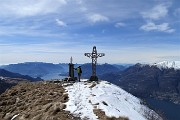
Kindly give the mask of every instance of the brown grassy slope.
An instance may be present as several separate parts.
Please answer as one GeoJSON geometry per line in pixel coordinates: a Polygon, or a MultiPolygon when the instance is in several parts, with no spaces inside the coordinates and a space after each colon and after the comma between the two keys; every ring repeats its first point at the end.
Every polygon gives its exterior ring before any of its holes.
{"type": "Polygon", "coordinates": [[[25,83],[21,83],[11,88],[11,89],[0,95],[0,120],[10,120],[14,115],[18,115],[15,120],[66,120],[79,120],[80,118],[75,117],[68,112],[63,110],[66,106],[63,103],[68,101],[68,95],[63,93],[65,93],[65,91],[61,85],[57,85],[53,83],[47,82],[39,82],[33,83],[27,82],[25,83]]]}

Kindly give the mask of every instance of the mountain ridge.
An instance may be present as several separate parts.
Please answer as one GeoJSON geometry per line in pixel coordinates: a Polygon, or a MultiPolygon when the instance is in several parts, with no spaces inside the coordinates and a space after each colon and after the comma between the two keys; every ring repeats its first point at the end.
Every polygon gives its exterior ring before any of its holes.
{"type": "Polygon", "coordinates": [[[66,83],[61,82],[63,81],[50,81],[34,82],[32,83],[28,82],[19,84],[6,91],[6,92],[0,95],[0,118],[4,120],[5,119],[24,119],[22,120],[37,119],[41,120],[48,119],[75,120],[91,119],[96,120],[112,120],[110,119],[117,120],[136,120],[137,118],[141,118],[141,120],[148,120],[148,118],[152,118],[160,120],[162,119],[158,114],[153,111],[142,104],[141,100],[131,95],[120,88],[108,82],[104,81],[99,81],[98,83],[94,82],[88,82],[80,80],[84,82],[66,83]],[[107,109],[111,109],[110,111],[107,109]]]}

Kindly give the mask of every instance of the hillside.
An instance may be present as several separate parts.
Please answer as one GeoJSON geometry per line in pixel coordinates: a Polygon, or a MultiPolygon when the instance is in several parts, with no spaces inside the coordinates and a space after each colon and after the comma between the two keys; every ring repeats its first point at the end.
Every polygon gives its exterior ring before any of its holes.
{"type": "Polygon", "coordinates": [[[53,83],[39,82],[33,83],[27,82],[25,83],[21,83],[11,88],[11,89],[0,95],[0,119],[3,120],[59,120],[57,119],[66,120],[80,120],[76,117],[73,117],[70,113],[63,110],[65,107],[64,103],[68,101],[68,97],[63,88],[61,85],[57,85],[53,83]]]}
{"type": "Polygon", "coordinates": [[[40,81],[43,79],[39,78],[33,78],[27,75],[22,75],[17,73],[13,73],[3,69],[0,69],[0,94],[2,93],[7,89],[15,85],[20,82],[24,82],[31,81],[31,82],[40,81]]]}
{"type": "Polygon", "coordinates": [[[101,120],[146,120],[153,118],[160,120],[162,119],[153,111],[148,108],[142,104],[141,100],[137,98],[126,92],[120,88],[108,82],[104,81],[98,82],[100,83],[90,82],[64,83],[60,82],[56,83],[44,81],[45,82],[28,83],[30,82],[19,84],[2,94],[0,96],[0,119],[4,119],[21,120],[19,119],[27,120],[32,119],[37,120],[46,120],[44,119],[53,120],[59,119],[62,120],[82,120],[86,119],[101,120]]]}
{"type": "Polygon", "coordinates": [[[180,104],[180,70],[177,70],[173,68],[160,68],[155,65],[147,65],[141,64],[137,64],[133,66],[132,66],[125,70],[121,72],[116,73],[109,75],[111,74],[106,74],[100,78],[104,78],[106,80],[110,81],[115,84],[122,87],[124,89],[134,95],[140,97],[144,98],[145,97],[153,97],[158,99],[171,101],[177,104],[180,104]]]}
{"type": "Polygon", "coordinates": [[[36,78],[31,77],[27,75],[22,75],[18,73],[14,73],[3,69],[0,69],[0,76],[3,77],[15,78],[19,78],[26,79],[33,82],[33,81],[37,81],[42,80],[42,79],[38,77],[36,78]]]}
{"type": "Polygon", "coordinates": [[[21,82],[26,82],[31,80],[29,80],[20,78],[16,78],[4,77],[0,76],[0,94],[4,92],[6,89],[11,88],[11,87],[16,85],[17,84],[21,82]]]}

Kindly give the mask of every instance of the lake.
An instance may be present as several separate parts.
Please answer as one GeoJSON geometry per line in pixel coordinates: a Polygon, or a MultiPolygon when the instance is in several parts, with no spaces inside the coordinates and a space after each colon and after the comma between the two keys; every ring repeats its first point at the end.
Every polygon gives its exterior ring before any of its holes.
{"type": "Polygon", "coordinates": [[[150,98],[151,99],[145,99],[148,104],[154,109],[159,110],[164,113],[165,117],[169,120],[180,120],[180,105],[174,104],[174,103],[162,100],[158,100],[150,98]]]}
{"type": "Polygon", "coordinates": [[[59,73],[50,73],[52,74],[48,74],[42,77],[42,79],[46,80],[59,79],[63,79],[67,77],[68,76],[60,76],[59,73]]]}

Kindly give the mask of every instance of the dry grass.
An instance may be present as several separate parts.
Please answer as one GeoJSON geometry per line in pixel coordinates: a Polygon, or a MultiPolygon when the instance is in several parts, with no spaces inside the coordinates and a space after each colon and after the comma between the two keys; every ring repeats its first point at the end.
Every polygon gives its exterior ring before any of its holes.
{"type": "Polygon", "coordinates": [[[109,117],[105,115],[105,112],[99,109],[94,109],[93,112],[97,115],[99,120],[129,120],[129,118],[125,117],[118,117],[120,118],[113,117],[109,117]]]}
{"type": "Polygon", "coordinates": [[[66,120],[79,120],[80,118],[75,117],[68,112],[63,110],[67,107],[64,103],[68,101],[68,94],[64,94],[65,90],[64,89],[60,83],[57,85],[53,83],[41,82],[39,82],[33,83],[28,82],[26,83],[19,84],[11,88],[11,89],[0,95],[0,120],[9,120],[15,115],[19,114],[15,120],[66,120]]]}

